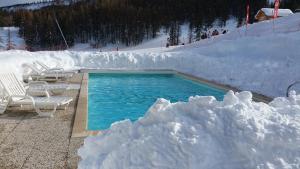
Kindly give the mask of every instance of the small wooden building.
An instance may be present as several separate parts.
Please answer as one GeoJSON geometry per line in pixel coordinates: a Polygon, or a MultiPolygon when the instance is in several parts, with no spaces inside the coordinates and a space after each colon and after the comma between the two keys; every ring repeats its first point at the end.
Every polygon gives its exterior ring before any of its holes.
{"type": "MultiPolygon", "coordinates": [[[[263,8],[259,10],[255,16],[255,18],[256,20],[261,21],[273,19],[274,15],[274,8],[263,8]]],[[[292,14],[294,13],[289,9],[279,9],[278,12],[278,17],[282,17],[291,15],[292,14]]]]}

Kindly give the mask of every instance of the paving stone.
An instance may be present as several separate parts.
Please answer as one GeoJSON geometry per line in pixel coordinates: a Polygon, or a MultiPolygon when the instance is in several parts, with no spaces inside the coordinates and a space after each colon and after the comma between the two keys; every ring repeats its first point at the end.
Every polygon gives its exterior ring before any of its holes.
{"type": "Polygon", "coordinates": [[[38,136],[34,134],[30,133],[20,132],[13,132],[15,133],[10,133],[5,139],[0,146],[0,151],[2,154],[2,149],[8,146],[12,146],[16,148],[32,148],[37,140],[38,140],[38,136]]]}
{"type": "Polygon", "coordinates": [[[0,148],[0,168],[3,169],[17,168],[21,168],[22,164],[25,162],[26,158],[27,157],[29,156],[32,149],[25,146],[21,146],[18,144],[12,144],[4,145],[2,144],[0,148]]]}
{"type": "Polygon", "coordinates": [[[22,119],[26,116],[26,113],[9,112],[5,112],[5,114],[0,115],[0,124],[18,123],[20,123],[22,119]]]}
{"type": "MultiPolygon", "coordinates": [[[[11,133],[5,132],[1,132],[0,135],[0,144],[7,138],[5,137],[9,137],[7,136],[11,133]]],[[[1,155],[1,151],[0,153],[1,155]]]]}
{"type": "Polygon", "coordinates": [[[25,157],[24,159],[20,159],[19,157],[17,158],[10,156],[3,156],[5,157],[0,157],[0,168],[3,169],[19,169],[21,168],[24,161],[25,161],[25,157]]]}
{"type": "Polygon", "coordinates": [[[30,155],[27,159],[23,165],[22,169],[65,169],[66,167],[66,154],[68,153],[53,152],[49,151],[45,151],[35,150],[33,149],[30,155]]]}
{"type": "Polygon", "coordinates": [[[79,148],[83,145],[84,141],[84,138],[71,138],[69,148],[68,159],[67,163],[68,167],[68,169],[76,169],[80,160],[80,158],[77,153],[79,148]]]}
{"type": "Polygon", "coordinates": [[[13,123],[1,124],[0,122],[0,144],[5,140],[16,127],[18,125],[17,123],[13,123]]]}
{"type": "Polygon", "coordinates": [[[5,133],[10,132],[14,129],[15,129],[18,124],[19,123],[8,123],[6,124],[0,123],[0,133],[5,133]]]}
{"type": "MultiPolygon", "coordinates": [[[[66,111],[62,110],[58,110],[55,114],[53,118],[44,118],[38,117],[36,113],[10,112],[0,116],[0,169],[12,169],[29,168],[40,169],[47,168],[56,169],[67,168],[69,165],[76,169],[79,158],[77,154],[77,150],[83,142],[83,138],[72,140],[71,134],[75,111],[77,103],[79,92],[78,90],[73,90],[65,93],[66,96],[70,96],[74,98],[74,100],[66,111]]],[[[76,75],[72,82],[77,82],[81,81],[82,75],[76,75]]]]}

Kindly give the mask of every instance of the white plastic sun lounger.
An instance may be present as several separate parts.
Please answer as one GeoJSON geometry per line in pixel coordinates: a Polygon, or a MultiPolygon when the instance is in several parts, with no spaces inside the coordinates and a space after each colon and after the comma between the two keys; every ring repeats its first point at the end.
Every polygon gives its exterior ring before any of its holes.
{"type": "Polygon", "coordinates": [[[23,64],[22,66],[26,68],[28,68],[32,71],[30,73],[23,75],[24,80],[28,80],[31,77],[33,81],[45,81],[49,82],[64,81],[70,78],[75,74],[70,72],[66,72],[51,70],[47,71],[47,70],[44,71],[37,68],[35,65],[31,64],[23,64]]]}
{"type": "Polygon", "coordinates": [[[78,71],[73,70],[75,71],[68,71],[64,70],[64,68],[59,67],[51,68],[45,64],[39,61],[36,61],[33,63],[40,66],[42,71],[49,71],[47,72],[55,71],[59,71],[63,73],[77,73],[78,71]]]}
{"type": "Polygon", "coordinates": [[[25,89],[21,82],[17,80],[17,78],[12,74],[1,74],[0,77],[0,83],[2,87],[2,88],[5,92],[5,96],[2,96],[1,105],[5,105],[5,109],[12,108],[24,108],[24,107],[35,110],[39,115],[39,116],[43,116],[52,117],[53,115],[56,111],[58,107],[62,107],[66,110],[69,104],[73,99],[70,97],[56,96],[52,96],[50,97],[47,93],[48,97],[34,97],[27,94],[25,89]]]}
{"type": "MultiPolygon", "coordinates": [[[[46,83],[48,82],[42,81],[32,81],[25,85],[26,93],[32,96],[47,96],[47,94],[55,95],[59,95],[69,90],[79,90],[81,85],[77,84],[57,83],[51,84],[46,83]]],[[[19,83],[23,83],[18,80],[16,76],[12,73],[10,73],[6,75],[9,76],[12,78],[14,78],[15,81],[19,81],[19,83]]]]}
{"type": "Polygon", "coordinates": [[[3,114],[5,112],[6,108],[5,98],[4,91],[3,87],[0,86],[0,114],[3,114]]]}
{"type": "Polygon", "coordinates": [[[79,84],[75,84],[59,83],[50,84],[44,81],[31,81],[33,82],[29,82],[27,86],[26,85],[27,93],[33,96],[43,96],[45,95],[43,91],[46,90],[52,95],[58,95],[62,94],[67,91],[70,90],[78,90],[80,89],[80,85],[79,84]]]}

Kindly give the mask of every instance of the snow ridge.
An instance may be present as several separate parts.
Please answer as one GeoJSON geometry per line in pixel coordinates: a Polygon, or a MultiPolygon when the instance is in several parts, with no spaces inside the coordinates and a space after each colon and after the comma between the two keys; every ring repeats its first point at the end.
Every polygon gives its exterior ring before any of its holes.
{"type": "Polygon", "coordinates": [[[205,169],[210,168],[221,169],[251,169],[288,168],[295,169],[300,167],[300,96],[293,95],[291,98],[278,98],[269,104],[259,103],[253,102],[251,92],[234,93],[229,91],[223,101],[218,101],[213,97],[201,97],[199,96],[191,97],[188,102],[171,103],[163,99],[158,99],[156,103],[151,107],[144,117],[133,123],[128,120],[112,124],[110,129],[100,135],[93,137],[88,137],[85,141],[84,146],[80,148],[78,152],[82,159],[79,165],[79,169],[94,169],[98,168],[105,169],[112,168],[116,169],[127,168],[135,169],[142,168],[148,169],[152,168],[169,169],[181,168],[198,169],[205,169]]]}

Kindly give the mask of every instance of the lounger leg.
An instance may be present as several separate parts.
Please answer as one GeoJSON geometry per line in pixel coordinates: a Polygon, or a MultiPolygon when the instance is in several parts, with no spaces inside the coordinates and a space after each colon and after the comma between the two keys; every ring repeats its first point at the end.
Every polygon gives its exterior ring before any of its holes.
{"type": "Polygon", "coordinates": [[[3,100],[3,103],[1,100],[0,105],[0,114],[4,114],[5,110],[6,111],[8,105],[8,101],[6,104],[3,100]]]}
{"type": "Polygon", "coordinates": [[[66,113],[70,104],[69,102],[67,105],[66,103],[66,106],[64,108],[65,113],[66,113]]]}
{"type": "Polygon", "coordinates": [[[52,111],[44,112],[41,111],[40,108],[36,107],[35,109],[39,116],[42,117],[54,117],[54,113],[55,113],[57,109],[57,105],[52,105],[54,106],[52,111]]]}

